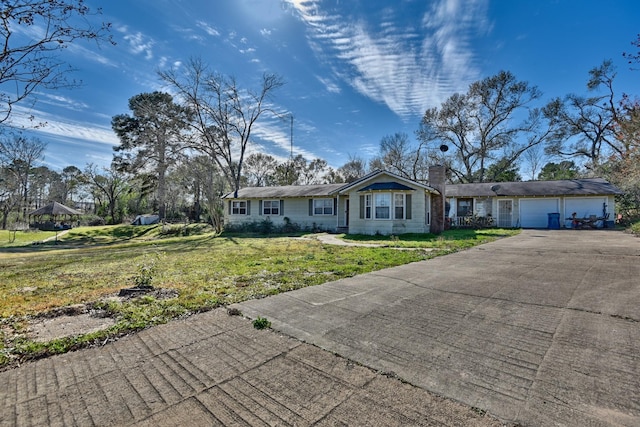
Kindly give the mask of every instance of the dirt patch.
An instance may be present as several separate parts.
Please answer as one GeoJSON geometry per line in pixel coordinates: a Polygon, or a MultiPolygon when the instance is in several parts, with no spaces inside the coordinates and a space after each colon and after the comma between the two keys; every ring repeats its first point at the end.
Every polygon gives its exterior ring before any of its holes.
{"type": "MultiPolygon", "coordinates": [[[[86,334],[106,329],[112,326],[116,323],[116,319],[106,316],[103,311],[91,309],[91,305],[79,304],[54,309],[28,321],[27,336],[35,342],[47,342],[55,339],[86,334]]],[[[145,293],[145,295],[153,296],[157,299],[166,299],[178,297],[178,291],[171,289],[152,289],[145,293]]],[[[107,300],[117,300],[122,301],[133,298],[139,295],[131,295],[121,296],[113,295],[104,299],[107,300]]]]}
{"type": "Polygon", "coordinates": [[[34,341],[39,342],[47,342],[55,339],[95,332],[112,326],[115,322],[114,318],[104,317],[100,317],[92,313],[85,313],[74,315],[63,315],[51,318],[42,318],[36,319],[30,323],[28,336],[34,341]]]}

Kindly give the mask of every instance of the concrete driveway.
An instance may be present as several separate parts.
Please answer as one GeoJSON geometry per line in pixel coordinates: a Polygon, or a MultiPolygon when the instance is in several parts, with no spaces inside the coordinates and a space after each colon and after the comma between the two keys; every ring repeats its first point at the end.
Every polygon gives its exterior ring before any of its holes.
{"type": "Polygon", "coordinates": [[[275,329],[377,370],[391,373],[412,384],[487,412],[505,420],[528,426],[568,425],[581,426],[615,425],[640,426],[640,239],[617,231],[605,230],[526,230],[520,235],[447,256],[350,278],[238,305],[243,314],[250,317],[263,316],[271,320],[275,329]]]}

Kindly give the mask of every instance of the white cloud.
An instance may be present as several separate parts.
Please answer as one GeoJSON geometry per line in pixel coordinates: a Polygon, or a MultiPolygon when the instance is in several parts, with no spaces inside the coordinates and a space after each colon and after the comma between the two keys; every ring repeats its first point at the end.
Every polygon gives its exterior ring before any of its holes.
{"type": "Polygon", "coordinates": [[[334,73],[363,95],[382,103],[401,117],[409,117],[421,114],[429,107],[439,104],[454,92],[466,90],[468,84],[478,78],[479,72],[474,54],[470,46],[472,38],[486,29],[486,17],[487,0],[437,0],[413,26],[398,22],[392,9],[383,10],[381,22],[366,22],[362,18],[324,12],[321,0],[289,0],[296,10],[299,17],[307,24],[309,32],[309,43],[317,56],[325,63],[332,64],[334,73]]]}
{"type": "Polygon", "coordinates": [[[272,31],[268,29],[264,28],[260,30],[260,34],[263,36],[270,36],[272,33],[272,31]]]}
{"type": "Polygon", "coordinates": [[[196,25],[203,30],[209,35],[215,37],[220,36],[220,35],[219,31],[205,22],[203,21],[198,21],[197,20],[196,25]]]}
{"type": "Polygon", "coordinates": [[[61,138],[70,138],[86,142],[88,144],[103,144],[113,146],[118,145],[120,142],[110,127],[98,124],[86,122],[77,122],[69,120],[57,115],[38,110],[30,110],[20,107],[16,107],[12,119],[12,125],[18,128],[25,128],[36,134],[41,134],[61,138]],[[47,124],[36,129],[32,128],[34,124],[28,117],[34,116],[36,122],[44,122],[47,124]]]}
{"type": "Polygon", "coordinates": [[[153,51],[152,49],[155,43],[154,41],[140,32],[135,33],[127,34],[122,38],[129,43],[129,50],[134,54],[144,54],[146,59],[153,59],[153,51]]]}
{"type": "MultiPolygon", "coordinates": [[[[268,153],[282,161],[288,159],[291,148],[291,130],[288,119],[264,118],[257,122],[252,131],[252,135],[263,142],[262,147],[268,153]],[[263,143],[267,141],[275,145],[276,150],[272,151],[267,149],[263,143]]],[[[305,159],[312,159],[318,156],[296,144],[296,133],[300,134],[313,129],[300,123],[294,124],[293,153],[294,156],[301,154],[305,159]]]]}
{"type": "Polygon", "coordinates": [[[88,109],[89,105],[83,102],[79,101],[52,93],[45,93],[39,92],[34,94],[38,99],[39,102],[76,111],[80,111],[88,109]]]}
{"type": "Polygon", "coordinates": [[[339,94],[341,91],[340,87],[334,82],[327,78],[317,75],[316,76],[316,77],[325,87],[328,92],[332,93],[339,94]]]}

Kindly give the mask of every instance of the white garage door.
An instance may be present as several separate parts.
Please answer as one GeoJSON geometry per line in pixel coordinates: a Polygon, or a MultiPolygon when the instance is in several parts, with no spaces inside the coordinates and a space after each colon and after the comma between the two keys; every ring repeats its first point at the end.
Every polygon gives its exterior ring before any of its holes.
{"type": "Polygon", "coordinates": [[[565,198],[565,212],[567,217],[569,217],[575,212],[577,217],[582,218],[587,218],[592,215],[596,215],[597,217],[601,217],[603,213],[603,204],[606,203],[606,198],[602,197],[585,197],[581,198],[565,198]]]}
{"type": "Polygon", "coordinates": [[[559,199],[520,199],[520,220],[522,228],[547,228],[548,224],[548,213],[555,213],[559,212],[559,199]]]}

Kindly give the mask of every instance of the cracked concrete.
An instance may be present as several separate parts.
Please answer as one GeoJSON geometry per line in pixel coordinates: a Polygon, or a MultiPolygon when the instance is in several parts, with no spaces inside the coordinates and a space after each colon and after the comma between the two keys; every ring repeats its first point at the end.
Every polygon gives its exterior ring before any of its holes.
{"type": "Polygon", "coordinates": [[[229,316],[221,309],[145,330],[104,346],[48,358],[0,373],[0,426],[81,425],[343,425],[402,426],[406,425],[495,426],[516,422],[524,426],[640,426],[640,239],[614,231],[525,230],[522,234],[462,252],[235,305],[248,317],[265,316],[273,323],[273,331],[256,331],[247,319],[229,316]]]}
{"type": "Polygon", "coordinates": [[[378,370],[392,372],[401,379],[435,393],[487,411],[501,419],[528,426],[553,425],[598,425],[636,426],[640,424],[640,240],[618,231],[524,230],[522,234],[451,255],[358,276],[261,300],[248,301],[237,306],[246,315],[267,317],[277,330],[378,370]]]}

